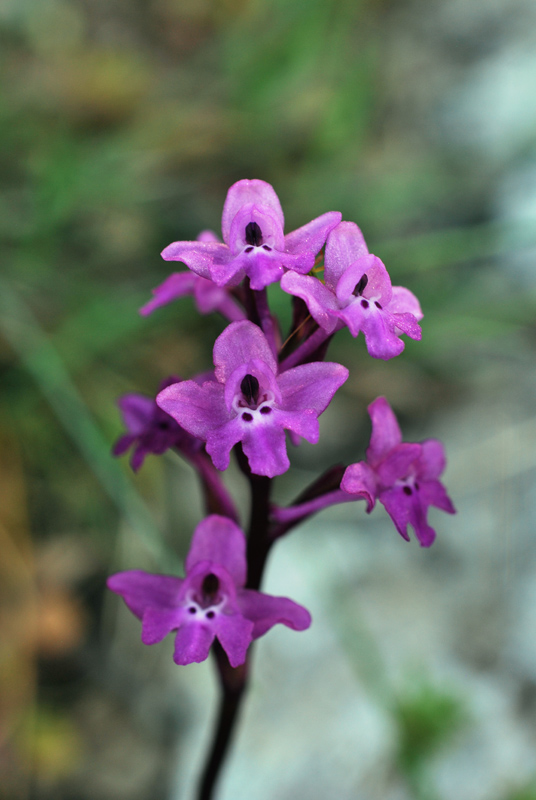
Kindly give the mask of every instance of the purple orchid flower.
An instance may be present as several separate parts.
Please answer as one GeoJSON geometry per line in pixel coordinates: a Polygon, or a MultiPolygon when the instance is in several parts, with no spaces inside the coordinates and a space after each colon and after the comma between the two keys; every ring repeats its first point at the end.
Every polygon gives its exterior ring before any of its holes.
{"type": "MultiPolygon", "coordinates": [[[[192,294],[197,310],[203,315],[218,311],[231,322],[245,318],[245,313],[234,300],[227,289],[219,287],[212,281],[190,272],[172,273],[162,284],[152,290],[153,299],[140,308],[140,315],[147,316],[156,309],[168,304],[177,299],[192,294]]],[[[206,242],[219,243],[220,241],[216,234],[211,231],[207,230],[201,232],[197,238],[197,242],[206,242]]]]}
{"type": "Polygon", "coordinates": [[[455,513],[455,509],[442,483],[438,480],[445,468],[446,462],[443,445],[439,440],[427,439],[421,443],[402,443],[402,435],[395,415],[386,399],[379,396],[368,408],[372,423],[372,431],[370,443],[366,453],[367,461],[353,464],[346,469],[341,484],[341,489],[349,494],[366,499],[368,513],[373,509],[377,498],[383,504],[402,537],[409,541],[407,526],[412,525],[420,544],[428,548],[434,541],[436,534],[434,529],[428,525],[426,517],[428,507],[432,505],[448,513],[455,513]]]}
{"type": "Polygon", "coordinates": [[[282,278],[281,287],[285,292],[300,297],[307,305],[312,316],[328,335],[346,325],[354,337],[363,332],[369,354],[376,358],[389,359],[400,354],[405,346],[399,335],[405,332],[411,339],[421,340],[421,329],[418,323],[423,315],[417,298],[406,288],[392,285],[387,271],[380,259],[369,253],[361,231],[354,222],[341,222],[328,236],[325,250],[324,283],[315,277],[288,272],[282,278]]]}
{"type": "Polygon", "coordinates": [[[276,624],[281,623],[294,630],[305,630],[311,625],[311,618],[308,610],[289,599],[271,596],[257,591],[244,588],[247,568],[245,551],[246,543],[242,530],[230,519],[216,514],[203,519],[194,532],[190,549],[185,562],[186,577],[182,579],[174,576],[150,574],[139,570],[121,572],[110,577],[106,583],[112,591],[122,596],[129,609],[142,621],[142,643],[149,645],[162,641],[168,633],[176,630],[174,660],[179,665],[202,662],[208,657],[210,647],[216,636],[225,651],[233,668],[245,663],[247,650],[251,642],[265,633],[276,624]]]}
{"type": "MultiPolygon", "coordinates": [[[[125,426],[128,432],[119,438],[113,448],[113,455],[120,456],[132,447],[131,466],[135,473],[140,469],[147,454],[153,454],[160,455],[170,448],[174,447],[191,454],[201,449],[203,443],[187,432],[169,415],[158,406],[154,398],[139,394],[133,393],[122,396],[118,403],[125,426]]],[[[173,384],[177,383],[180,379],[176,377],[169,377],[160,384],[160,391],[173,384]]]]}
{"type": "Polygon", "coordinates": [[[259,327],[248,320],[230,324],[217,339],[214,346],[215,382],[200,384],[190,380],[166,388],[157,396],[157,404],[190,433],[206,442],[206,449],[218,470],[228,468],[231,448],[240,441],[253,473],[270,477],[284,473],[290,465],[286,449],[285,430],[316,444],[319,437],[318,416],[325,410],[336,391],[346,380],[349,373],[344,366],[334,363],[308,363],[278,374],[277,362],[265,336],[259,327]]]}
{"type": "Polygon", "coordinates": [[[212,241],[183,241],[173,243],[163,250],[162,257],[166,260],[181,260],[197,275],[211,280],[219,286],[236,285],[247,275],[252,289],[259,290],[280,279],[287,268],[305,274],[313,267],[316,255],[325,243],[328,234],[341,220],[340,212],[328,212],[289,234],[284,235],[284,217],[278,197],[271,185],[261,180],[246,180],[237,181],[229,190],[224,205],[222,219],[222,232],[224,244],[212,241]]]}

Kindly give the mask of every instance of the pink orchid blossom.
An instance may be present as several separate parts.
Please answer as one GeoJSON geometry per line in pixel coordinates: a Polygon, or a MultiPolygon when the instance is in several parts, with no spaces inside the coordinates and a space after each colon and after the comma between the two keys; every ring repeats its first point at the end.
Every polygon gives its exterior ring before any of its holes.
{"type": "Polygon", "coordinates": [[[172,243],[162,251],[162,256],[165,260],[182,261],[190,270],[203,278],[212,280],[218,287],[238,285],[245,276],[249,277],[251,289],[260,290],[280,279],[286,269],[305,274],[312,269],[317,254],[324,245],[327,235],[341,220],[340,212],[328,212],[284,236],[284,217],[279,200],[272,186],[264,181],[243,179],[237,182],[229,189],[224,205],[222,217],[223,244],[216,241],[181,241],[172,243]]]}
{"type": "Polygon", "coordinates": [[[409,541],[407,526],[412,525],[420,544],[428,548],[435,540],[436,532],[427,522],[427,510],[431,505],[451,514],[455,513],[455,509],[439,478],[445,469],[446,461],[442,442],[431,438],[420,443],[403,443],[400,429],[395,415],[386,399],[379,396],[368,408],[372,423],[372,431],[370,443],[366,453],[367,460],[350,465],[345,472],[340,486],[344,492],[367,501],[367,512],[371,512],[377,499],[383,504],[402,537],[409,541]]]}
{"type": "Polygon", "coordinates": [[[246,588],[246,543],[244,533],[231,519],[217,515],[211,515],[203,520],[194,531],[190,549],[185,562],[185,578],[153,574],[138,570],[117,573],[108,579],[107,584],[112,591],[122,596],[127,606],[142,622],[142,643],[151,645],[161,641],[170,633],[176,630],[174,656],[175,663],[182,665],[205,661],[213,642],[216,637],[225,651],[233,668],[245,663],[247,650],[251,642],[265,633],[276,624],[281,623],[294,630],[302,631],[310,626],[311,618],[308,610],[287,598],[276,597],[246,588]]]}

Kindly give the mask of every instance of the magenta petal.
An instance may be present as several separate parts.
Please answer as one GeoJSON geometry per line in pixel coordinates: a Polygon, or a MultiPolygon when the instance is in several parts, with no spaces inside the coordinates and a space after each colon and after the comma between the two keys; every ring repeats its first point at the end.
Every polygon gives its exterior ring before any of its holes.
{"type": "Polygon", "coordinates": [[[144,316],[148,315],[157,308],[161,307],[171,302],[180,297],[193,293],[195,284],[199,277],[189,272],[173,273],[161,284],[152,290],[153,299],[139,309],[139,313],[144,316]]]}
{"type": "Polygon", "coordinates": [[[179,665],[186,665],[194,662],[199,663],[205,660],[208,656],[210,648],[215,636],[215,634],[211,627],[202,623],[195,622],[191,622],[180,627],[176,634],[173,660],[179,665]]]}
{"type": "Polygon", "coordinates": [[[409,313],[399,314],[391,314],[390,305],[388,311],[384,313],[390,328],[398,337],[401,333],[404,333],[414,340],[420,341],[422,337],[422,330],[420,326],[413,315],[409,313]]]}
{"type": "Polygon", "coordinates": [[[443,472],[446,466],[446,458],[443,444],[439,440],[433,439],[428,439],[421,443],[422,452],[418,467],[418,477],[424,480],[429,480],[438,478],[443,472]]]}
{"type": "Polygon", "coordinates": [[[222,214],[222,234],[225,242],[229,244],[230,231],[233,220],[242,207],[251,203],[260,206],[266,206],[274,213],[283,230],[284,226],[284,217],[280,202],[272,186],[266,182],[258,179],[243,179],[232,185],[228,191],[222,214]]]}
{"type": "Polygon", "coordinates": [[[432,505],[448,513],[453,514],[457,512],[442,483],[436,480],[427,480],[421,482],[419,491],[422,503],[425,507],[432,505]]]}
{"type": "Polygon", "coordinates": [[[182,623],[184,619],[184,607],[178,607],[173,609],[148,607],[144,613],[142,620],[142,643],[148,645],[152,645],[161,641],[173,630],[178,628],[182,623]]]}
{"type": "Polygon", "coordinates": [[[391,518],[397,530],[403,538],[409,541],[409,536],[407,532],[407,527],[410,522],[411,510],[413,499],[408,497],[403,491],[402,485],[382,491],[379,496],[379,500],[383,504],[391,518]]]}
{"type": "Polygon", "coordinates": [[[171,244],[164,249],[161,254],[164,260],[180,261],[187,265],[193,272],[207,279],[211,278],[210,269],[215,264],[226,264],[234,258],[225,244],[210,242],[188,241],[179,241],[171,244]]]}
{"type": "Polygon", "coordinates": [[[127,606],[137,617],[142,618],[147,608],[151,607],[155,608],[174,609],[178,604],[182,586],[183,580],[173,576],[151,574],[140,570],[132,570],[118,573],[109,577],[106,583],[109,589],[122,596],[127,606]]]}
{"type": "Polygon", "coordinates": [[[403,351],[405,346],[403,341],[394,333],[389,324],[389,316],[380,311],[377,312],[372,310],[368,315],[363,315],[361,325],[361,329],[364,335],[368,352],[372,357],[387,360],[397,356],[403,351]]]}
{"type": "Polygon", "coordinates": [[[389,313],[409,313],[413,315],[418,322],[424,317],[418,300],[412,292],[404,287],[393,286],[391,300],[389,306],[389,313]]]}
{"type": "Polygon", "coordinates": [[[290,465],[286,450],[286,439],[284,429],[276,424],[252,424],[244,432],[242,443],[243,450],[248,459],[251,470],[255,475],[263,475],[271,478],[284,473],[289,469],[290,465]]]}
{"type": "Polygon", "coordinates": [[[320,252],[324,244],[329,233],[340,223],[343,215],[339,212],[327,212],[316,218],[285,236],[285,248],[286,252],[294,254],[306,252],[310,252],[315,255],[320,252]]]}
{"type": "MultiPolygon", "coordinates": [[[[341,307],[345,306],[350,300],[353,300],[353,293],[356,286],[365,274],[369,278],[374,266],[379,260],[373,254],[368,254],[356,260],[347,267],[336,284],[335,290],[338,301],[341,307]]],[[[385,286],[389,287],[389,300],[390,298],[390,282],[386,271],[384,267],[384,284],[377,287],[377,299],[380,299],[380,294],[385,294],[385,286]]],[[[379,276],[376,273],[376,285],[379,276]]]]}
{"type": "Polygon", "coordinates": [[[312,409],[319,415],[326,409],[338,388],[347,380],[349,372],[344,366],[331,362],[314,362],[289,369],[277,377],[282,396],[282,406],[286,409],[297,411],[312,409]]]}
{"type": "Polygon", "coordinates": [[[277,362],[262,330],[252,322],[245,320],[230,324],[216,340],[213,353],[215,372],[217,380],[223,383],[228,379],[235,369],[253,359],[258,359],[264,362],[274,374],[277,373],[277,362]]]}
{"type": "Polygon", "coordinates": [[[207,433],[206,442],[206,450],[212,459],[214,465],[218,470],[223,471],[227,469],[229,465],[231,449],[239,442],[243,440],[245,435],[244,430],[245,423],[239,418],[234,418],[225,424],[207,433]]]}
{"type": "Polygon", "coordinates": [[[243,586],[246,580],[245,536],[241,529],[232,521],[228,518],[213,514],[204,519],[195,529],[185,564],[187,574],[199,563],[204,561],[215,562],[225,568],[232,578],[236,586],[243,586]]]}
{"type": "Polygon", "coordinates": [[[135,434],[124,434],[115,443],[112,449],[112,454],[115,456],[120,456],[124,454],[139,437],[135,434]]]}
{"type": "Polygon", "coordinates": [[[343,476],[341,483],[341,489],[345,492],[352,495],[356,495],[356,499],[361,498],[365,499],[367,503],[367,513],[370,513],[374,507],[377,495],[377,484],[374,471],[369,466],[366,462],[359,462],[348,466],[343,476]]]}
{"type": "Polygon", "coordinates": [[[410,469],[418,460],[422,453],[421,445],[416,443],[402,443],[392,449],[376,468],[376,472],[379,478],[381,485],[388,487],[393,485],[398,480],[406,478],[410,473],[410,469]]]}
{"type": "Polygon", "coordinates": [[[368,249],[360,229],[355,223],[343,221],[330,232],[327,239],[325,251],[325,265],[324,272],[326,285],[333,290],[346,269],[357,260],[368,255],[368,249]]]}
{"type": "Polygon", "coordinates": [[[303,438],[312,444],[316,444],[319,439],[319,425],[316,412],[312,409],[307,409],[300,411],[291,411],[275,409],[272,414],[274,422],[290,432],[293,445],[299,445],[299,437],[303,438]]]}
{"type": "Polygon", "coordinates": [[[240,614],[234,614],[230,615],[222,614],[218,614],[214,620],[213,627],[216,635],[227,655],[230,663],[233,668],[245,663],[247,650],[253,638],[253,623],[240,614]]]}
{"type": "Polygon", "coordinates": [[[379,397],[368,406],[368,410],[372,423],[372,430],[369,448],[367,450],[367,459],[373,467],[388,454],[388,452],[402,442],[402,435],[396,417],[387,400],[383,397],[379,397]]]}
{"type": "Polygon", "coordinates": [[[333,310],[338,310],[338,305],[335,295],[319,280],[312,276],[300,275],[294,272],[287,272],[281,279],[281,288],[287,293],[301,298],[306,304],[313,318],[327,333],[333,333],[338,323],[328,311],[333,310]]]}
{"type": "Polygon", "coordinates": [[[260,637],[276,624],[281,623],[294,630],[300,631],[307,629],[311,623],[311,616],[306,609],[288,598],[276,597],[251,590],[241,590],[238,594],[238,603],[244,616],[254,623],[253,639],[260,637]]]}
{"type": "Polygon", "coordinates": [[[130,434],[137,436],[144,432],[154,413],[154,399],[134,393],[123,396],[119,398],[118,404],[125,426],[130,434]]]}
{"type": "Polygon", "coordinates": [[[261,244],[277,250],[283,250],[284,244],[283,228],[280,220],[275,212],[268,207],[251,204],[245,204],[236,214],[231,224],[228,243],[232,253],[236,255],[252,244],[246,237],[246,230],[250,223],[256,224],[261,231],[261,242],[255,246],[256,251],[261,244]]]}
{"type": "Polygon", "coordinates": [[[156,398],[157,404],[189,432],[205,441],[210,432],[225,424],[230,419],[223,400],[224,387],[215,382],[207,382],[200,386],[194,381],[190,380],[175,384],[163,390],[156,398]]]}
{"type": "Polygon", "coordinates": [[[284,273],[282,262],[285,256],[274,249],[270,254],[262,252],[252,253],[248,260],[248,264],[246,272],[250,279],[250,285],[253,290],[260,291],[272,283],[279,281],[284,273]]]}

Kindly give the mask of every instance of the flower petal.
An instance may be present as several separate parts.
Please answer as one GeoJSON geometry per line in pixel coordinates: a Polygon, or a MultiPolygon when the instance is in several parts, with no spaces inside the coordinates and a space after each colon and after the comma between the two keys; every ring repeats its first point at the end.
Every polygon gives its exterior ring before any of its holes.
{"type": "Polygon", "coordinates": [[[169,245],[162,251],[161,255],[164,260],[180,261],[187,265],[192,271],[204,278],[210,279],[211,275],[210,270],[212,266],[227,264],[234,259],[229,249],[226,245],[215,242],[183,241],[178,241],[169,245]]]}
{"type": "Polygon", "coordinates": [[[253,634],[254,639],[259,638],[276,624],[281,623],[294,630],[300,631],[308,628],[311,623],[311,617],[308,611],[302,606],[287,598],[268,595],[252,590],[245,589],[238,592],[238,603],[244,616],[254,623],[253,634]]]}
{"type": "Polygon", "coordinates": [[[118,573],[109,577],[106,583],[109,589],[122,596],[127,606],[137,617],[142,618],[148,607],[171,610],[176,608],[179,603],[183,580],[174,576],[152,574],[139,570],[132,570],[118,573]]]}
{"type": "Polygon", "coordinates": [[[244,427],[242,442],[243,450],[248,459],[251,470],[254,474],[267,476],[271,478],[284,473],[289,469],[290,465],[286,449],[286,439],[283,427],[277,424],[263,423],[261,424],[251,424],[249,428],[245,428],[247,423],[243,423],[244,427]]]}
{"type": "Polygon", "coordinates": [[[312,409],[306,409],[302,411],[291,411],[274,409],[272,416],[275,422],[284,429],[289,431],[291,435],[291,440],[294,445],[299,445],[299,437],[303,438],[312,444],[316,444],[319,439],[319,425],[316,412],[312,409]]]}
{"type": "Polygon", "coordinates": [[[374,472],[367,463],[362,461],[349,465],[345,471],[340,485],[342,490],[347,493],[366,500],[367,504],[367,513],[370,513],[374,507],[378,493],[376,477],[374,472]]]}
{"type": "Polygon", "coordinates": [[[378,464],[389,452],[392,449],[402,442],[402,435],[396,417],[387,400],[383,397],[379,397],[368,406],[368,410],[372,423],[372,430],[370,442],[367,452],[367,459],[372,467],[378,464]]]}
{"type": "Polygon", "coordinates": [[[153,299],[139,309],[141,315],[146,316],[156,309],[170,303],[180,297],[193,293],[196,281],[203,280],[191,272],[183,272],[181,273],[173,273],[161,284],[152,290],[153,299]]]}
{"type": "Polygon", "coordinates": [[[432,505],[448,513],[453,514],[457,512],[442,483],[436,480],[427,480],[420,483],[420,490],[421,501],[426,507],[432,505]]]}
{"type": "Polygon", "coordinates": [[[247,568],[245,553],[246,543],[243,531],[230,519],[219,515],[213,514],[204,519],[196,528],[193,534],[190,549],[186,558],[185,567],[187,575],[199,562],[206,561],[215,562],[225,568],[232,578],[236,586],[241,586],[245,585],[247,568]]]}
{"type": "Polygon", "coordinates": [[[212,460],[214,465],[218,470],[223,471],[227,469],[229,465],[231,449],[239,442],[243,440],[245,435],[244,427],[246,423],[236,417],[225,424],[207,433],[206,444],[206,450],[212,460]]]}
{"type": "Polygon", "coordinates": [[[334,290],[339,280],[347,268],[357,260],[368,255],[368,249],[361,231],[355,223],[343,221],[330,232],[326,242],[324,275],[327,286],[334,290]]]}
{"type": "Polygon", "coordinates": [[[222,234],[225,242],[229,243],[231,227],[233,220],[243,206],[251,203],[267,207],[274,213],[280,224],[282,229],[284,228],[284,217],[280,202],[272,186],[266,182],[258,179],[243,179],[232,185],[228,191],[222,212],[222,234]]]}
{"type": "Polygon", "coordinates": [[[396,528],[403,538],[409,541],[409,536],[407,532],[407,527],[410,522],[412,499],[407,496],[403,491],[403,487],[400,485],[393,488],[382,491],[379,496],[380,502],[384,505],[396,528]]]}
{"type": "Polygon", "coordinates": [[[295,272],[289,271],[281,279],[281,288],[287,293],[301,298],[306,304],[313,318],[327,333],[332,333],[338,325],[337,320],[330,314],[328,310],[338,310],[338,303],[334,293],[327,288],[321,281],[312,276],[299,275],[295,272]]]}
{"type": "Polygon", "coordinates": [[[340,222],[343,215],[339,212],[327,212],[290,233],[285,236],[285,248],[286,252],[294,254],[310,252],[315,255],[320,252],[325,242],[328,235],[340,222]]]}
{"type": "Polygon", "coordinates": [[[218,614],[214,620],[213,627],[217,637],[226,653],[232,667],[236,667],[244,663],[246,659],[247,650],[253,638],[253,632],[254,626],[252,622],[240,614],[234,614],[230,615],[222,614],[218,614]]]}
{"type": "Polygon", "coordinates": [[[418,466],[418,477],[424,480],[429,480],[438,478],[443,472],[446,466],[446,458],[443,444],[439,440],[433,439],[429,439],[421,442],[422,451],[418,466]]]}
{"type": "Polygon", "coordinates": [[[151,607],[147,608],[143,615],[142,622],[142,643],[148,645],[152,645],[161,641],[173,630],[178,629],[184,620],[184,609],[183,606],[171,609],[167,609],[151,607]]]}
{"type": "Polygon", "coordinates": [[[393,286],[391,300],[389,306],[389,313],[409,313],[413,315],[417,321],[422,320],[423,314],[418,299],[411,291],[404,287],[397,286],[393,286]]]}
{"type": "Polygon", "coordinates": [[[216,340],[213,351],[216,379],[222,383],[226,382],[235,369],[253,359],[258,359],[264,362],[275,375],[277,371],[277,362],[262,330],[252,322],[245,320],[230,324],[216,340]]]}
{"type": "Polygon", "coordinates": [[[376,468],[376,473],[382,486],[386,488],[393,486],[396,481],[404,479],[410,475],[411,468],[418,460],[421,455],[422,451],[421,445],[417,443],[402,443],[391,450],[376,468]]]}
{"type": "Polygon", "coordinates": [[[252,247],[260,252],[260,247],[265,246],[278,250],[284,250],[283,226],[277,215],[270,207],[258,205],[253,203],[248,203],[239,209],[231,224],[228,243],[232,254],[237,255],[247,247],[252,247]],[[254,244],[246,237],[249,224],[256,226],[260,232],[260,240],[254,244]]]}
{"type": "Polygon", "coordinates": [[[190,433],[205,441],[210,433],[228,422],[229,416],[224,404],[224,387],[215,382],[205,382],[201,387],[193,380],[178,383],[168,387],[158,394],[156,399],[159,406],[190,433]]]}
{"type": "Polygon", "coordinates": [[[151,422],[154,411],[154,399],[140,394],[133,393],[119,397],[118,404],[125,426],[130,434],[137,436],[144,432],[147,426],[151,422]]]}
{"type": "Polygon", "coordinates": [[[213,629],[206,624],[197,622],[189,622],[178,629],[175,641],[174,655],[173,658],[178,665],[186,665],[194,662],[199,663],[205,660],[208,656],[210,648],[215,636],[213,629]]]}
{"type": "Polygon", "coordinates": [[[347,380],[349,372],[345,366],[331,362],[312,362],[285,371],[278,378],[278,382],[282,396],[282,408],[291,411],[302,411],[308,409],[314,410],[318,416],[326,409],[338,388],[347,380]]]}

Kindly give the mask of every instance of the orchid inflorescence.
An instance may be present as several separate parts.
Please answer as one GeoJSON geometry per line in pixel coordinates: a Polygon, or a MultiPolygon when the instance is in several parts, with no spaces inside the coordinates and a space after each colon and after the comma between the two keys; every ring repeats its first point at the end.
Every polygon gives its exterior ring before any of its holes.
{"type": "Polygon", "coordinates": [[[235,712],[246,683],[248,647],[278,622],[299,631],[312,624],[308,611],[292,600],[263,593],[260,588],[266,558],[273,543],[312,514],[337,503],[365,500],[369,514],[379,499],[402,536],[409,540],[407,529],[411,524],[421,545],[428,548],[436,535],[426,518],[430,504],[452,514],[455,510],[439,478],[446,466],[443,445],[435,439],[405,444],[395,415],[385,397],[376,398],[369,406],[372,434],[365,461],[329,469],[292,504],[284,509],[269,502],[272,479],[290,469],[285,430],[294,446],[303,438],[314,445],[319,439],[319,418],[350,374],[346,366],[324,360],[332,336],[346,326],[354,338],[362,332],[369,355],[386,361],[404,350],[403,334],[420,341],[422,312],[417,298],[405,287],[393,286],[383,262],[369,251],[356,223],[342,221],[340,212],[327,212],[285,236],[283,211],[273,187],[261,180],[240,180],[229,189],[222,214],[222,239],[204,230],[195,241],[176,241],[163,250],[163,259],[183,262],[189,270],[172,274],[153,291],[153,299],[139,310],[144,315],[185,295],[192,295],[201,315],[217,311],[230,322],[213,344],[213,370],[188,379],[165,378],[155,399],[131,393],[118,401],[127,431],[113,449],[117,456],[132,448],[131,466],[138,471],[147,454],[161,454],[172,447],[191,463],[201,479],[208,516],[196,527],[185,563],[185,577],[151,574],[138,570],[117,573],[108,580],[109,589],[122,596],[129,609],[142,621],[142,643],[154,644],[175,631],[174,661],[181,665],[206,660],[212,647],[220,675],[224,701],[213,748],[204,773],[199,798],[209,799],[230,737],[235,712]],[[228,468],[232,451],[251,486],[251,511],[247,539],[240,525],[239,513],[219,474],[228,468]],[[269,309],[266,287],[276,282],[293,298],[293,327],[283,344],[278,322],[269,309]]]}

